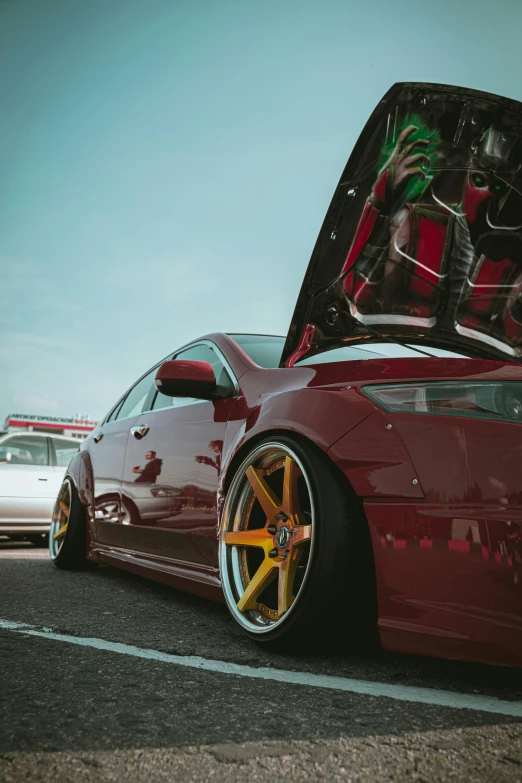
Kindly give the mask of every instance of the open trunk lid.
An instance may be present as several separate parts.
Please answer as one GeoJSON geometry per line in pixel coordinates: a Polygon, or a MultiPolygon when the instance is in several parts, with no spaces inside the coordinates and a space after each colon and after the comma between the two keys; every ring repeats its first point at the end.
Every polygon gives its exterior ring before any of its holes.
{"type": "Polygon", "coordinates": [[[452,86],[414,83],[396,83],[380,102],[361,133],[334,194],[308,266],[287,337],[281,363],[290,366],[301,357],[348,344],[395,339],[429,349],[430,345],[494,359],[522,362],[522,104],[506,98],[452,86]]]}

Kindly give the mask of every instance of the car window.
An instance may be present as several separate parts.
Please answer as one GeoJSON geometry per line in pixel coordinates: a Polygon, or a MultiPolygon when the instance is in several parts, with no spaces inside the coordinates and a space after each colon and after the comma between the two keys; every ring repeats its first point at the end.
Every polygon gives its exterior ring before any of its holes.
{"type": "Polygon", "coordinates": [[[435,348],[431,346],[420,346],[420,351],[415,350],[415,346],[388,342],[386,343],[370,343],[358,346],[342,346],[311,356],[307,356],[296,362],[295,366],[301,366],[326,363],[363,360],[367,359],[420,357],[424,356],[423,351],[432,356],[438,357],[463,358],[462,354],[444,349],[435,348]]]}
{"type": "Polygon", "coordinates": [[[107,418],[105,423],[108,423],[115,420],[123,404],[124,400],[121,400],[114,408],[110,414],[107,418]]]}
{"type": "Polygon", "coordinates": [[[74,456],[79,450],[80,444],[73,443],[64,439],[54,438],[52,439],[56,458],[56,465],[59,467],[67,467],[74,456]]]}
{"type": "Polygon", "coordinates": [[[141,413],[146,400],[153,386],[153,382],[157,367],[154,367],[151,371],[138,382],[131,390],[121,406],[113,420],[118,420],[138,415],[141,413]]]}
{"type": "Polygon", "coordinates": [[[285,342],[285,338],[280,336],[264,335],[230,334],[230,336],[245,352],[258,365],[265,368],[275,368],[279,367],[282,353],[285,342]]]}
{"type": "MultiPolygon", "coordinates": [[[[204,361],[212,365],[216,379],[217,385],[228,386],[233,385],[230,376],[217,352],[210,346],[206,344],[200,344],[188,348],[175,354],[172,358],[177,360],[198,361],[204,361]]],[[[170,397],[158,392],[153,403],[152,410],[156,410],[184,405],[201,401],[194,398],[186,397],[170,397]]]]}
{"type": "Polygon", "coordinates": [[[1,462],[10,461],[10,464],[19,465],[31,465],[46,466],[49,464],[47,438],[21,435],[10,438],[1,444],[0,459],[1,462]],[[11,455],[9,461],[7,454],[11,455]]]}
{"type": "MultiPolygon", "coordinates": [[[[385,358],[385,355],[378,350],[372,350],[372,347],[366,348],[362,348],[355,346],[343,346],[310,356],[305,356],[303,359],[296,361],[295,366],[302,366],[312,364],[316,364],[351,361],[358,361],[368,359],[372,359],[385,358]]],[[[407,349],[402,349],[403,355],[415,355],[415,352],[407,349]]]]}

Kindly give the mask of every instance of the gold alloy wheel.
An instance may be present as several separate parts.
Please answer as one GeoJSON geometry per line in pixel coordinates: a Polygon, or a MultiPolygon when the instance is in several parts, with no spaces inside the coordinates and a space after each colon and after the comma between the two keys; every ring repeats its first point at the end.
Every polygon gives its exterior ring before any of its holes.
{"type": "Polygon", "coordinates": [[[53,512],[49,536],[49,549],[51,558],[55,559],[64,543],[68,527],[71,507],[71,490],[70,483],[67,479],[62,485],[53,512]]]}
{"type": "Polygon", "coordinates": [[[254,450],[238,471],[230,488],[225,506],[220,541],[221,575],[226,598],[231,611],[243,627],[258,633],[272,629],[284,619],[293,606],[304,584],[312,552],[314,526],[312,494],[304,468],[299,458],[288,446],[278,443],[266,443],[254,450]]]}

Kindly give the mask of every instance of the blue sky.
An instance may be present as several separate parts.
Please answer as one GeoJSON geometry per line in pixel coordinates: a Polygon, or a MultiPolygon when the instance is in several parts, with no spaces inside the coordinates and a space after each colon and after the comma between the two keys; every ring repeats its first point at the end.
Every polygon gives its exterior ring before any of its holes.
{"type": "Polygon", "coordinates": [[[343,166],[369,113],[391,84],[405,79],[459,84],[522,99],[521,0],[366,0],[362,2],[267,0],[0,0],[0,294],[0,424],[7,412],[102,415],[129,384],[158,359],[185,342],[209,331],[256,331],[286,334],[298,290],[318,231],[343,166]]]}

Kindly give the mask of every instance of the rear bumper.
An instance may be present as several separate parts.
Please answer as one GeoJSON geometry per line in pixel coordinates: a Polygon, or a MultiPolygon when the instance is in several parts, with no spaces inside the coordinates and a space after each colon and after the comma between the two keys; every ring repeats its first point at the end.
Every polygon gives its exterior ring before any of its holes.
{"type": "Polygon", "coordinates": [[[432,504],[424,502],[389,502],[366,501],[365,508],[371,532],[376,568],[379,609],[379,629],[383,647],[397,651],[470,660],[488,663],[522,666],[522,509],[518,507],[432,504]]]}

